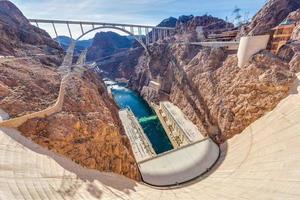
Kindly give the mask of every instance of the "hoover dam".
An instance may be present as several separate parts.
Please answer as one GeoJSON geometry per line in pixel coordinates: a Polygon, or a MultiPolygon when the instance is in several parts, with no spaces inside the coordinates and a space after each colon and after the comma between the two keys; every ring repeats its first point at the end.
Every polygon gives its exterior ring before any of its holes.
{"type": "Polygon", "coordinates": [[[18,131],[7,128],[1,128],[1,148],[0,152],[1,158],[0,162],[1,170],[1,189],[0,198],[5,199],[103,199],[200,199],[266,199],[272,196],[278,199],[297,199],[300,195],[299,188],[300,170],[300,156],[298,148],[300,144],[299,134],[300,128],[300,73],[298,75],[289,96],[281,101],[275,109],[249,126],[240,134],[221,146],[221,155],[217,163],[211,171],[200,178],[178,188],[154,188],[125,178],[114,174],[109,174],[83,168],[69,160],[40,147],[24,137],[18,131]]]}
{"type": "Polygon", "coordinates": [[[58,5],[50,1],[46,3],[33,1],[1,0],[0,5],[0,199],[33,200],[43,199],[74,200],[98,199],[135,200],[262,199],[299,199],[300,195],[300,6],[299,0],[277,0],[240,2],[241,8],[233,4],[236,0],[222,4],[223,14],[209,2],[203,3],[204,7],[191,0],[184,2],[138,2],[100,3],[94,0],[72,5],[73,9],[63,10],[70,4],[63,1],[58,5]],[[192,14],[166,18],[157,23],[156,19],[167,14],[178,15],[176,9],[190,10],[186,8],[192,8],[192,14]],[[195,16],[198,7],[203,12],[212,9],[212,13],[195,16]],[[101,21],[107,10],[113,22],[101,21]],[[234,7],[230,18],[221,15],[229,13],[229,6],[234,7]],[[57,16],[65,16],[60,19],[53,19],[55,9],[57,16]],[[139,11],[139,18],[131,13],[139,11]],[[149,4],[154,12],[148,12],[149,4]],[[37,12],[36,8],[43,8],[42,12],[37,12]],[[71,14],[80,15],[81,20],[71,14]]]}

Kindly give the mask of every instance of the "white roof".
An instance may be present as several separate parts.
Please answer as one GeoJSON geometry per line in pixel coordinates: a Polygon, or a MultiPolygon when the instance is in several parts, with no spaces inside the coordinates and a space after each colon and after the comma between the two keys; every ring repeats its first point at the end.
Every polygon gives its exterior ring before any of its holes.
{"type": "Polygon", "coordinates": [[[155,85],[160,86],[160,83],[150,80],[152,81],[149,82],[155,85]]]}

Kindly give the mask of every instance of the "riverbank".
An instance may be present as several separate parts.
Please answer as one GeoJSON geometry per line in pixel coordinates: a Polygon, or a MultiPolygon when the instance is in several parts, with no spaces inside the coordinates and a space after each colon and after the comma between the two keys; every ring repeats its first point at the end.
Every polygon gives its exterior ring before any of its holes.
{"type": "Polygon", "coordinates": [[[120,109],[130,108],[135,116],[138,120],[146,135],[149,139],[156,153],[159,154],[173,149],[173,147],[159,120],[156,116],[156,114],[143,98],[136,92],[127,88],[127,84],[123,83],[119,83],[108,79],[104,79],[105,84],[111,90],[112,96],[114,100],[120,109]]]}

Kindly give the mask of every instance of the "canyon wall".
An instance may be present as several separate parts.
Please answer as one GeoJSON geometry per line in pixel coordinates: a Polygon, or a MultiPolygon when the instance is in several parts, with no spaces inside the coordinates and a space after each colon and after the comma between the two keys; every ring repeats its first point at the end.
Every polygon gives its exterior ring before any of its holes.
{"type": "Polygon", "coordinates": [[[74,76],[68,83],[66,89],[66,94],[63,106],[62,111],[43,119],[36,119],[30,120],[25,123],[19,128],[23,134],[42,146],[46,147],[53,151],[66,156],[79,164],[88,168],[95,169],[102,171],[113,172],[123,175],[136,180],[140,180],[139,172],[127,137],[121,134],[123,131],[117,114],[118,108],[109,97],[107,93],[104,85],[94,73],[86,72],[82,78],[74,76]]]}
{"type": "Polygon", "coordinates": [[[130,49],[130,48],[134,46],[134,39],[128,36],[122,36],[116,33],[110,31],[108,32],[102,32],[96,33],[96,34],[93,40],[91,47],[89,47],[87,55],[87,60],[93,61],[101,59],[101,58],[109,56],[119,52],[126,51],[130,49]]]}
{"type": "MultiPolygon", "coordinates": [[[[157,102],[163,100],[169,100],[181,108],[188,118],[193,121],[204,135],[208,135],[218,143],[222,143],[240,132],[253,122],[275,107],[279,101],[286,97],[295,78],[295,73],[299,71],[299,45],[296,41],[292,41],[281,49],[278,56],[272,54],[268,51],[262,51],[258,53],[251,58],[249,63],[241,68],[238,67],[236,55],[221,48],[198,47],[184,44],[154,44],[149,48],[150,56],[144,55],[139,59],[139,63],[136,67],[135,74],[131,79],[130,83],[131,87],[139,91],[148,102],[152,101],[157,102]],[[159,91],[149,85],[150,80],[161,83],[161,87],[159,91]]],[[[281,18],[270,22],[265,32],[277,25],[288,16],[290,12],[297,10],[300,6],[299,2],[290,0],[282,1],[274,1],[272,0],[255,16],[253,22],[248,26],[248,31],[257,34],[261,33],[262,27],[258,25],[262,23],[270,16],[278,16],[281,18]],[[284,9],[279,6],[284,4],[284,9]]],[[[200,24],[201,18],[191,17],[177,27],[176,35],[173,37],[178,41],[187,34],[184,30],[191,32],[200,24]]],[[[209,18],[209,21],[206,15],[203,19],[208,27],[212,24],[220,23],[219,19],[209,18]]],[[[193,40],[193,37],[188,37],[189,42],[193,40]]],[[[244,30],[239,33],[240,36],[244,30]]]]}
{"type": "Polygon", "coordinates": [[[266,51],[260,53],[254,56],[248,65],[242,68],[237,67],[237,57],[234,55],[228,55],[223,49],[217,48],[206,48],[197,50],[185,45],[172,45],[171,47],[159,47],[160,51],[163,48],[165,56],[160,59],[156,57],[151,59],[149,71],[144,70],[140,70],[135,78],[131,80],[132,87],[140,91],[143,96],[149,101],[156,101],[168,99],[181,108],[188,118],[194,122],[204,135],[208,135],[220,143],[240,132],[246,127],[267,112],[271,110],[276,106],[278,102],[286,96],[295,77],[290,65],[286,62],[266,51]],[[149,80],[157,76],[161,77],[161,89],[157,92],[153,91],[148,85],[149,80]],[[154,66],[160,66],[158,69],[154,66]],[[151,74],[150,78],[147,74],[151,74]]]}
{"type": "MultiPolygon", "coordinates": [[[[79,164],[88,168],[109,172],[114,172],[136,180],[140,180],[139,172],[128,140],[125,136],[117,114],[117,108],[110,98],[100,77],[90,71],[80,76],[71,76],[66,87],[66,94],[61,111],[44,118],[37,118],[29,120],[18,128],[24,135],[42,146],[67,157],[79,164]]],[[[0,108],[9,114],[12,118],[46,109],[56,103],[62,77],[58,69],[64,54],[62,49],[45,31],[31,25],[19,10],[10,1],[0,1],[0,55],[11,56],[11,57],[0,57],[0,108]]]]}
{"type": "Polygon", "coordinates": [[[267,33],[273,28],[278,25],[292,12],[300,8],[300,1],[298,0],[269,0],[259,11],[253,18],[251,22],[246,28],[246,33],[250,33],[254,35],[262,35],[267,33]]]}
{"type": "Polygon", "coordinates": [[[129,49],[112,55],[104,59],[98,60],[97,63],[100,69],[102,70],[106,77],[113,78],[111,79],[118,78],[124,78],[129,80],[135,70],[135,66],[137,65],[139,58],[143,53],[145,48],[141,47],[136,47],[138,48],[129,49]]]}

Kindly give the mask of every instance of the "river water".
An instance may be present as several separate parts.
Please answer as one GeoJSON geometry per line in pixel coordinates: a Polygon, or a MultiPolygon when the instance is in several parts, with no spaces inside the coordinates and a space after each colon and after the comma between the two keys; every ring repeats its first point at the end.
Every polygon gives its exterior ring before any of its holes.
{"type": "Polygon", "coordinates": [[[111,81],[105,80],[106,85],[110,87],[115,101],[121,110],[122,109],[128,107],[131,109],[134,114],[138,119],[145,133],[149,139],[156,153],[159,154],[169,150],[173,149],[169,139],[166,134],[160,122],[155,113],[145,100],[136,92],[131,90],[126,87],[126,84],[118,83],[111,81]]]}

